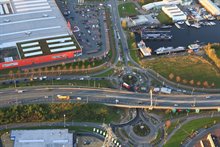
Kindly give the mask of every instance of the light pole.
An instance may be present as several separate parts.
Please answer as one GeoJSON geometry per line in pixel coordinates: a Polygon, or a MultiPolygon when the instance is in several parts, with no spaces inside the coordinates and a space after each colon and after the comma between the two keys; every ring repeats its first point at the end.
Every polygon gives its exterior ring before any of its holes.
{"type": "Polygon", "coordinates": [[[63,116],[64,116],[64,128],[66,126],[65,123],[65,115],[66,117],[65,113],[63,116]]]}

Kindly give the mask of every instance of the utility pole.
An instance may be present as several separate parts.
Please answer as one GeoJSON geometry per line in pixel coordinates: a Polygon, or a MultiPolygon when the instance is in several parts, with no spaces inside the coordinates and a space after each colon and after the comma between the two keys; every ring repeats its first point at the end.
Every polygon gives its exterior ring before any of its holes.
{"type": "Polygon", "coordinates": [[[65,122],[65,117],[66,115],[64,113],[63,117],[64,115],[64,129],[66,127],[65,122]]]}

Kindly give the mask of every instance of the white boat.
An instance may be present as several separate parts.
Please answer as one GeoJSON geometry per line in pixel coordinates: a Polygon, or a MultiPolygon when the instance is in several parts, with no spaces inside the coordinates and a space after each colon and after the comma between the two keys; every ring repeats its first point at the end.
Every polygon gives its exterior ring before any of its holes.
{"type": "Polygon", "coordinates": [[[197,29],[201,27],[198,23],[194,23],[196,24],[192,24],[191,26],[197,28],[197,29]]]}
{"type": "Polygon", "coordinates": [[[181,29],[181,26],[177,23],[175,23],[175,26],[179,29],[181,29]]]}
{"type": "Polygon", "coordinates": [[[187,26],[191,26],[191,25],[187,19],[185,22],[187,26]]]}
{"type": "Polygon", "coordinates": [[[194,44],[192,44],[188,45],[188,48],[192,50],[196,50],[200,48],[200,45],[196,43],[194,44]]]}
{"type": "Polygon", "coordinates": [[[176,23],[180,25],[184,24],[184,21],[179,21],[176,23]]]}
{"type": "Polygon", "coordinates": [[[151,54],[152,50],[148,47],[147,48],[143,40],[142,40],[137,44],[140,50],[143,55],[143,56],[148,57],[146,56],[151,56],[151,54]]]}
{"type": "Polygon", "coordinates": [[[184,51],[186,50],[185,47],[180,47],[182,46],[176,48],[170,47],[161,47],[155,50],[155,52],[157,55],[170,53],[184,51]]]}

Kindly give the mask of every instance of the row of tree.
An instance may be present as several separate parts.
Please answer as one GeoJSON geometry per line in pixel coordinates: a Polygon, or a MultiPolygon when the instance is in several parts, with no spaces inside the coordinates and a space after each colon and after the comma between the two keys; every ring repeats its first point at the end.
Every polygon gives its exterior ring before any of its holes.
{"type": "Polygon", "coordinates": [[[193,80],[189,80],[183,79],[179,76],[175,76],[172,72],[171,74],[170,72],[169,77],[170,80],[174,80],[178,83],[189,84],[193,86],[195,85],[201,87],[199,86],[208,87],[214,87],[215,85],[215,83],[214,82],[210,83],[209,83],[206,81],[200,82],[202,81],[197,81],[197,82],[192,79],[193,80]]]}

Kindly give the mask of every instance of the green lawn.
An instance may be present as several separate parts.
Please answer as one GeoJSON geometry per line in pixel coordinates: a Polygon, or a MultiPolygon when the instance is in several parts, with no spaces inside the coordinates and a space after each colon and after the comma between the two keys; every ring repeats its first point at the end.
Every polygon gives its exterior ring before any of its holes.
{"type": "Polygon", "coordinates": [[[139,63],[139,59],[140,61],[138,54],[138,50],[136,46],[136,48],[132,47],[132,44],[136,42],[134,37],[132,37],[128,34],[129,37],[127,37],[128,39],[127,38],[128,46],[130,51],[130,55],[133,60],[138,63],[139,63]]]}
{"type": "Polygon", "coordinates": [[[173,136],[164,146],[165,147],[179,147],[181,146],[181,142],[182,142],[191,134],[195,131],[206,126],[210,126],[209,127],[213,125],[215,120],[217,124],[218,123],[220,122],[220,118],[218,117],[215,118],[205,118],[193,120],[182,126],[173,136]]]}
{"type": "Polygon", "coordinates": [[[159,23],[166,24],[172,24],[173,22],[171,18],[169,16],[168,18],[168,14],[167,16],[162,10],[157,17],[157,19],[161,22],[159,23]]]}
{"type": "MultiPolygon", "coordinates": [[[[35,86],[52,85],[64,85],[77,86],[81,87],[79,86],[92,87],[96,87],[98,88],[103,87],[108,88],[112,88],[113,86],[109,80],[48,80],[46,81],[37,81],[25,82],[16,84],[16,87],[22,87],[31,86],[35,86]]],[[[14,84],[8,84],[6,85],[0,85],[0,89],[3,88],[11,88],[15,86],[14,84]]]]}
{"type": "Polygon", "coordinates": [[[123,4],[120,4],[118,7],[120,17],[132,16],[133,15],[137,15],[140,13],[136,10],[134,9],[136,8],[135,4],[134,4],[130,2],[127,3],[123,4]]]}
{"type": "Polygon", "coordinates": [[[192,85],[188,83],[190,80],[194,80],[194,82],[193,86],[198,86],[203,87],[202,84],[205,80],[206,81],[208,82],[209,86],[213,83],[214,83],[214,87],[220,88],[220,74],[209,62],[202,58],[200,58],[196,56],[187,55],[185,56],[181,56],[169,57],[167,56],[163,57],[159,57],[152,60],[142,60],[141,63],[144,67],[148,67],[154,70],[163,76],[169,79],[169,76],[171,73],[175,76],[172,80],[176,82],[176,77],[178,76],[182,79],[179,83],[188,85],[192,85]],[[201,85],[197,85],[198,80],[200,83],[201,81],[201,85]],[[184,83],[183,80],[187,81],[187,83],[184,83]]]}
{"type": "Polygon", "coordinates": [[[220,60],[220,45],[213,45],[212,48],[214,48],[217,56],[220,60]]]}
{"type": "Polygon", "coordinates": [[[142,6],[147,4],[159,1],[162,1],[160,0],[140,0],[138,3],[142,6]]]}

